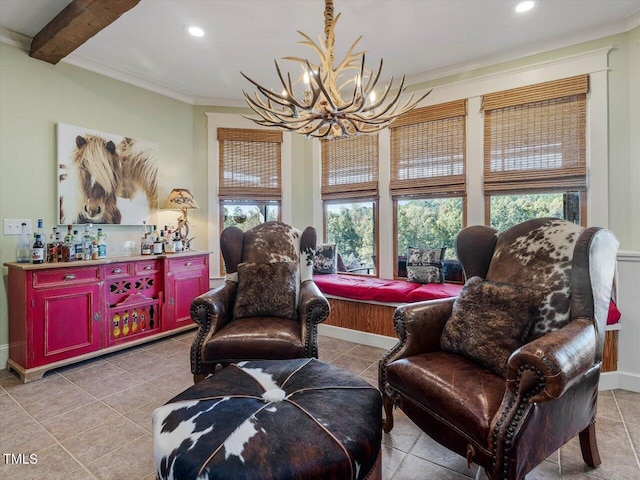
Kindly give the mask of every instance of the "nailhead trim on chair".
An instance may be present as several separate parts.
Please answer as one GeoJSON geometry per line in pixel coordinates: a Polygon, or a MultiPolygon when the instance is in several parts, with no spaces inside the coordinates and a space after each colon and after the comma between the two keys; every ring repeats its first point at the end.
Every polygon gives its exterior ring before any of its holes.
{"type": "MultiPolygon", "coordinates": [[[[503,480],[509,480],[509,466],[508,459],[512,444],[513,435],[523,415],[531,397],[537,394],[544,389],[546,383],[542,371],[532,365],[521,365],[518,369],[515,387],[515,391],[518,392],[522,375],[527,369],[535,373],[539,378],[538,385],[531,391],[524,394],[519,403],[515,414],[508,427],[502,455],[502,462],[503,466],[502,475],[503,480]]],[[[500,418],[496,423],[493,434],[493,457],[494,455],[493,470],[497,465],[496,461],[498,457],[497,450],[498,436],[500,428],[512,410],[516,401],[512,401],[502,413],[500,418]]]]}
{"type": "MultiPolygon", "coordinates": [[[[192,374],[197,374],[202,373],[202,347],[205,337],[207,337],[212,324],[211,320],[209,317],[207,323],[204,327],[199,325],[195,341],[192,344],[190,354],[191,360],[192,374]]],[[[199,311],[207,309],[203,306],[199,305],[195,307],[191,306],[191,318],[199,318],[199,311]]]]}

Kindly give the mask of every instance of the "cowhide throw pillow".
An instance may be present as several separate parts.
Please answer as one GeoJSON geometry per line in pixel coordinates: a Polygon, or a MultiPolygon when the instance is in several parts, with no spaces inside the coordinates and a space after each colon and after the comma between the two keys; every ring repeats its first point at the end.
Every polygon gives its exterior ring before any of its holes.
{"type": "Polygon", "coordinates": [[[445,325],[441,340],[441,346],[443,350],[462,355],[473,360],[501,376],[506,377],[508,359],[512,352],[522,345],[530,327],[543,293],[533,288],[494,283],[478,277],[472,277],[463,288],[460,295],[454,302],[452,313],[445,325]]]}
{"type": "Polygon", "coordinates": [[[317,244],[314,260],[313,273],[316,274],[335,274],[337,270],[337,247],[335,243],[317,244]]]}
{"type": "Polygon", "coordinates": [[[570,322],[571,282],[571,274],[574,249],[578,238],[584,229],[580,226],[561,219],[549,218],[541,218],[519,224],[499,234],[492,259],[485,279],[500,283],[528,286],[546,292],[535,318],[527,340],[535,339],[565,326],[570,322]]]}
{"type": "Polygon", "coordinates": [[[407,253],[407,281],[424,284],[431,283],[443,283],[444,279],[443,268],[444,257],[446,248],[425,249],[421,248],[409,247],[407,253]]]}
{"type": "Polygon", "coordinates": [[[269,316],[293,319],[297,319],[296,304],[296,289],[298,278],[298,265],[294,262],[276,262],[267,264],[251,263],[239,263],[238,268],[238,286],[234,309],[234,319],[241,318],[263,316],[269,316]]]}

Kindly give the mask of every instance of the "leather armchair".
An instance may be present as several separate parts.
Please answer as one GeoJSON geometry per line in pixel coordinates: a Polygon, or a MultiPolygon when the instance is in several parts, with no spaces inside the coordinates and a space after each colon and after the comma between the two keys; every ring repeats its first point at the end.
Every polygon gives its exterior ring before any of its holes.
{"type": "Polygon", "coordinates": [[[454,308],[454,299],[424,302],[399,307],[394,314],[394,323],[399,342],[382,356],[379,365],[379,387],[382,392],[385,415],[382,426],[387,433],[393,428],[393,407],[399,407],[412,421],[437,442],[484,468],[489,479],[520,479],[574,436],[579,435],[583,459],[592,468],[600,464],[595,434],[595,416],[606,320],[614,273],[618,243],[610,231],[597,228],[582,229],[561,219],[536,219],[516,226],[499,234],[489,227],[475,226],[464,229],[457,238],[456,248],[467,278],[478,276],[489,281],[545,289],[552,283],[568,286],[556,308],[566,314],[565,320],[547,333],[531,331],[528,342],[516,349],[508,358],[505,378],[479,364],[470,357],[443,350],[441,337],[454,308]]]}
{"type": "MultiPolygon", "coordinates": [[[[191,305],[191,315],[194,322],[198,324],[198,330],[191,348],[191,367],[195,383],[227,364],[244,360],[309,358],[318,356],[317,337],[317,325],[328,318],[330,311],[329,303],[312,280],[313,259],[316,245],[316,230],[309,226],[302,232],[281,222],[265,222],[245,232],[236,227],[228,227],[221,233],[220,246],[226,269],[225,283],[194,299],[191,305]],[[280,262],[293,262],[297,265],[295,318],[285,318],[275,315],[259,315],[251,317],[236,318],[237,302],[239,295],[239,265],[274,264],[280,262]]],[[[254,298],[253,303],[269,302],[269,298],[254,298]]],[[[264,297],[270,293],[266,289],[257,295],[264,297]]],[[[276,279],[265,279],[269,282],[276,279]]]]}

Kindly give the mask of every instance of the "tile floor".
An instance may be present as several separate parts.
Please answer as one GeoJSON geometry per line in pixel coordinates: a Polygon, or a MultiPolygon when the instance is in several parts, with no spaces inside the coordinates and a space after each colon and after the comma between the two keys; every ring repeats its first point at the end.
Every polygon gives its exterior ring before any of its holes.
{"type": "MultiPolygon", "coordinates": [[[[47,373],[42,380],[24,385],[5,370],[0,371],[0,455],[0,478],[10,480],[73,480],[105,479],[134,480],[151,480],[155,478],[152,451],[151,412],[193,383],[189,368],[189,347],[194,333],[187,333],[47,373]],[[8,454],[26,454],[21,464],[13,464],[4,457],[8,454]],[[36,454],[37,463],[30,463],[29,454],[36,454]]],[[[603,465],[592,471],[582,462],[578,440],[574,439],[527,476],[527,480],[550,479],[591,480],[595,479],[622,480],[640,479],[640,394],[621,390],[600,393],[597,424],[599,444],[603,465]]],[[[400,411],[396,411],[394,429],[383,437],[383,478],[387,480],[450,480],[475,478],[478,467],[466,468],[466,461],[442,448],[419,430],[400,411]]],[[[326,337],[320,337],[320,359],[345,368],[377,385],[377,361],[384,350],[326,337]]],[[[487,479],[481,471],[479,478],[487,479]]]]}

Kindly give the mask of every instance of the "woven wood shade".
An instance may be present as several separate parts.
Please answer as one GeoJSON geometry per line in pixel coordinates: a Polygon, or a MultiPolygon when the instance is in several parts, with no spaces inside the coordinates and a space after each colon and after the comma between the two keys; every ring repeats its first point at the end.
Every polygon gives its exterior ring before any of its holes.
{"type": "Polygon", "coordinates": [[[321,141],[322,169],[322,182],[321,191],[323,200],[363,198],[378,198],[378,135],[375,134],[321,141]]]}
{"type": "Polygon", "coordinates": [[[588,76],[584,75],[491,94],[484,97],[483,106],[485,113],[484,148],[484,192],[490,194],[525,192],[534,190],[559,191],[586,189],[586,95],[588,88],[588,76]]]}
{"type": "Polygon", "coordinates": [[[219,150],[219,196],[221,200],[237,199],[272,200],[279,200],[282,194],[281,177],[281,154],[282,132],[257,129],[235,129],[219,128],[218,132],[219,150]]]}
{"type": "Polygon", "coordinates": [[[417,109],[397,119],[391,127],[391,177],[390,186],[391,194],[394,199],[411,196],[444,196],[465,195],[466,186],[465,165],[466,160],[465,147],[466,99],[417,109]]]}

